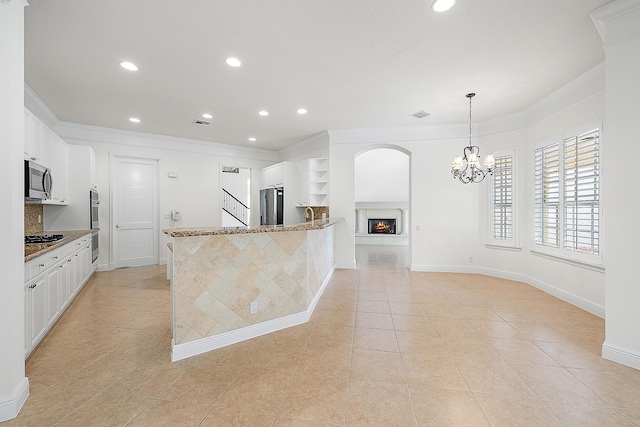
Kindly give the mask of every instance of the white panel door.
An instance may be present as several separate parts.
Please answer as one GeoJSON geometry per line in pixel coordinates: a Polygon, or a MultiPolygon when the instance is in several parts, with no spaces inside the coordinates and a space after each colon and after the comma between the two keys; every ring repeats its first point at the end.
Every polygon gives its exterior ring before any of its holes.
{"type": "Polygon", "coordinates": [[[111,222],[113,235],[112,256],[114,268],[137,266],[155,264],[159,263],[158,237],[159,229],[158,206],[158,161],[154,159],[133,158],[114,156],[111,168],[113,180],[113,217],[111,222]]]}

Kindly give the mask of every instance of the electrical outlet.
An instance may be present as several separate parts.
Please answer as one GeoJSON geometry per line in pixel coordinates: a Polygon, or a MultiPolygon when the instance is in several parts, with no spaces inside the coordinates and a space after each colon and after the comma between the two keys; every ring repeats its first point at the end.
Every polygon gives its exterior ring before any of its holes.
{"type": "Polygon", "coordinates": [[[170,219],[170,214],[164,214],[164,219],[170,219]]]}
{"type": "Polygon", "coordinates": [[[250,308],[250,314],[256,314],[258,309],[258,305],[256,301],[252,302],[251,301],[250,308]]]}
{"type": "Polygon", "coordinates": [[[416,225],[416,231],[420,231],[420,226],[418,225],[416,225]]]}
{"type": "Polygon", "coordinates": [[[469,259],[469,263],[473,263],[473,257],[470,256],[469,259]]]}

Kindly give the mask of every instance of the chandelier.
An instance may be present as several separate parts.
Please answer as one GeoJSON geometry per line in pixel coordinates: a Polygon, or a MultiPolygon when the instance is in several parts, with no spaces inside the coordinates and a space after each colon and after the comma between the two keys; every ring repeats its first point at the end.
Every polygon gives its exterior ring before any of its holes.
{"type": "Polygon", "coordinates": [[[455,156],[451,171],[454,178],[458,178],[463,184],[472,183],[478,183],[484,180],[485,176],[493,174],[494,160],[493,154],[487,154],[483,164],[487,169],[481,169],[479,161],[479,146],[472,145],[471,108],[471,100],[475,93],[470,93],[465,96],[469,99],[469,145],[463,148],[463,156],[455,156]]]}

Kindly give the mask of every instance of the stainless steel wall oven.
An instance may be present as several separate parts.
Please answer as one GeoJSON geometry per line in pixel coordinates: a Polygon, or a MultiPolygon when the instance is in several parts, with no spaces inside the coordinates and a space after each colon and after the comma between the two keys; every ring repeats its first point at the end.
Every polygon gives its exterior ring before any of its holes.
{"type": "Polygon", "coordinates": [[[99,199],[97,189],[90,189],[90,223],[91,229],[92,251],[92,263],[96,264],[99,254],[99,199]]]}
{"type": "Polygon", "coordinates": [[[96,189],[90,189],[90,221],[91,229],[99,229],[99,200],[98,193],[96,189]]]}

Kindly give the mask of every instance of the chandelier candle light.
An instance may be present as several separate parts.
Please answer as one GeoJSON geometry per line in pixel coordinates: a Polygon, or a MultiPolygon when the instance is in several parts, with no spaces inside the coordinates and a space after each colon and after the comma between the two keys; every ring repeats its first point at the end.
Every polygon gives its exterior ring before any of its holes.
{"type": "Polygon", "coordinates": [[[469,99],[469,145],[463,149],[463,156],[455,156],[451,171],[454,178],[458,178],[463,183],[478,183],[484,180],[487,175],[492,175],[494,164],[495,163],[493,154],[487,154],[483,163],[486,169],[481,169],[479,162],[479,147],[472,144],[471,100],[475,93],[470,93],[465,96],[469,99]]]}

